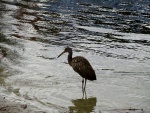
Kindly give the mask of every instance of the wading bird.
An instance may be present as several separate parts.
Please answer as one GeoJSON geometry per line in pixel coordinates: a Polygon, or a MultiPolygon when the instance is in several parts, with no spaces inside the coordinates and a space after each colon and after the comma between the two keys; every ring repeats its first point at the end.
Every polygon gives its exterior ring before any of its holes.
{"type": "Polygon", "coordinates": [[[56,58],[60,57],[62,54],[63,54],[67,52],[69,53],[68,56],[68,62],[71,67],[72,67],[75,72],[76,72],[83,78],[82,83],[82,90],[85,91],[86,85],[86,81],[88,80],[92,80],[90,81],[95,80],[96,80],[96,76],[95,72],[87,59],[81,56],[77,56],[73,58],[72,57],[72,49],[68,47],[56,58]]]}

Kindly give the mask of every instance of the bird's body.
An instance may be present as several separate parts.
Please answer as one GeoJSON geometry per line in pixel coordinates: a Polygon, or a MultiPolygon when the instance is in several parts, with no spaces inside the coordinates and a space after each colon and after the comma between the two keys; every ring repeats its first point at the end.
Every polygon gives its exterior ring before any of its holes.
{"type": "Polygon", "coordinates": [[[72,60],[69,64],[71,67],[72,65],[73,70],[78,73],[81,77],[89,80],[96,80],[96,77],[95,72],[90,64],[87,59],[81,56],[79,56],[72,58],[72,60]]]}
{"type": "Polygon", "coordinates": [[[96,80],[96,76],[95,72],[92,67],[88,60],[85,58],[81,56],[77,56],[73,58],[72,57],[72,49],[68,47],[57,57],[60,57],[63,53],[67,52],[69,53],[68,56],[68,61],[69,65],[73,68],[73,70],[79,74],[83,79],[82,84],[82,89],[85,90],[86,85],[86,81],[89,80],[96,80]],[[84,80],[85,78],[85,84],[83,89],[84,80]]]}

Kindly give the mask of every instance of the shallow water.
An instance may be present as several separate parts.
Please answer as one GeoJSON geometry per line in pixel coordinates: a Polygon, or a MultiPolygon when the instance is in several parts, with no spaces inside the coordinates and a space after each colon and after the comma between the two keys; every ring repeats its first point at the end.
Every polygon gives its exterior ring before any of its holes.
{"type": "Polygon", "coordinates": [[[11,1],[2,0],[0,3],[0,15],[1,19],[0,26],[0,49],[5,50],[7,54],[5,58],[1,58],[0,77],[0,82],[1,86],[0,91],[2,95],[11,100],[22,103],[26,103],[33,106],[33,109],[38,112],[75,112],[88,113],[93,112],[100,113],[144,113],[150,113],[150,69],[150,12],[150,4],[149,0],[142,1],[138,0],[127,1],[123,0],[114,0],[110,1],[98,0],[46,0],[38,0],[37,2],[30,0],[28,1],[30,2],[17,0],[17,1],[9,0],[11,1]],[[86,96],[82,91],[82,78],[76,73],[72,69],[67,63],[67,54],[63,55],[58,60],[57,57],[67,45],[73,48],[73,56],[84,56],[90,61],[96,73],[97,77],[97,81],[87,81],[86,96]]]}

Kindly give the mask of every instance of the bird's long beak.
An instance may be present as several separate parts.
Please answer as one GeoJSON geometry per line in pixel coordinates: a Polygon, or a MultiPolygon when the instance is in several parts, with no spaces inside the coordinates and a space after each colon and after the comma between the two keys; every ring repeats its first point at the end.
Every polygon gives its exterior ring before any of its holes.
{"type": "Polygon", "coordinates": [[[66,52],[64,51],[56,58],[58,58],[63,54],[66,52]]]}

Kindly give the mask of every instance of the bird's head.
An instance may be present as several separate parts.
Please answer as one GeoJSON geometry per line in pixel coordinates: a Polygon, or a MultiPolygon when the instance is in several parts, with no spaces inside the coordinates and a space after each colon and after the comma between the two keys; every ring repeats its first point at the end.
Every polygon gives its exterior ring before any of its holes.
{"type": "Polygon", "coordinates": [[[69,53],[72,52],[72,49],[68,47],[66,47],[64,51],[56,58],[58,58],[63,54],[67,52],[69,53]]]}

